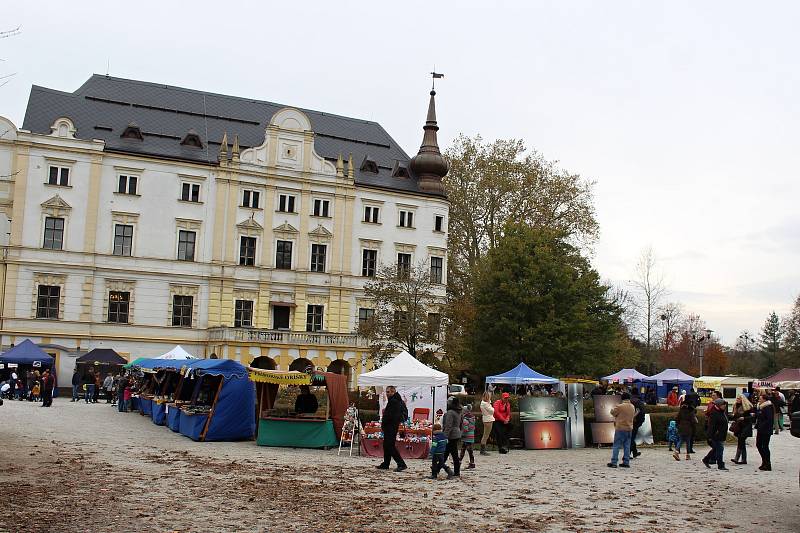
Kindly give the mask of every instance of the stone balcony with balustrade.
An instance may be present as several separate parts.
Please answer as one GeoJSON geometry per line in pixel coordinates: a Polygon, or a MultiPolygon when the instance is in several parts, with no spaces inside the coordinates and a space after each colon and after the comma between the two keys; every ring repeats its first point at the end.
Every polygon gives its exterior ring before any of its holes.
{"type": "Polygon", "coordinates": [[[292,346],[307,346],[353,348],[368,348],[368,340],[354,333],[305,332],[251,328],[213,327],[208,330],[210,342],[245,342],[292,346]]]}

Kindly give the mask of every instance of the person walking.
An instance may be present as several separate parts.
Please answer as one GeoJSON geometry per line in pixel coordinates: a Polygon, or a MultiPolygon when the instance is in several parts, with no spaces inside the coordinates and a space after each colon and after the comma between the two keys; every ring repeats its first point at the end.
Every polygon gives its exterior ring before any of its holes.
{"type": "Polygon", "coordinates": [[[447,479],[451,479],[454,477],[453,472],[446,464],[447,446],[448,440],[443,431],[441,424],[435,423],[432,427],[432,434],[430,450],[430,456],[432,460],[431,471],[431,479],[437,479],[440,470],[444,469],[447,474],[447,479]]]}
{"type": "Polygon", "coordinates": [[[724,452],[724,446],[728,431],[728,424],[726,403],[721,397],[714,400],[713,405],[709,412],[707,425],[708,431],[708,437],[711,448],[707,455],[702,460],[703,464],[709,469],[712,462],[716,462],[717,466],[719,470],[728,470],[725,465],[723,456],[724,452]]]}
{"type": "Polygon", "coordinates": [[[631,438],[636,410],[630,401],[630,393],[624,392],[621,397],[623,402],[611,409],[611,414],[614,418],[614,422],[615,430],[611,461],[606,465],[611,468],[617,468],[618,464],[619,449],[623,449],[623,460],[620,466],[626,468],[630,467],[630,448],[631,438]]]}
{"type": "Polygon", "coordinates": [[[81,377],[78,371],[77,366],[74,370],[71,381],[72,387],[72,397],[71,402],[76,402],[80,400],[79,393],[81,382],[81,377]]]}
{"type": "Polygon", "coordinates": [[[774,421],[775,433],[776,435],[784,429],[783,411],[787,404],[784,394],[781,392],[780,387],[775,387],[773,393],[773,397],[771,401],[774,411],[774,421]]]}
{"type": "Polygon", "coordinates": [[[55,381],[49,369],[46,369],[42,377],[42,388],[41,392],[42,400],[42,407],[51,407],[52,403],[52,399],[54,383],[55,381]]]}
{"type": "Polygon", "coordinates": [[[458,446],[462,436],[462,409],[458,397],[453,397],[447,406],[447,410],[443,418],[442,429],[444,434],[448,440],[446,454],[452,457],[454,476],[460,476],[460,460],[458,450],[458,446]]]}
{"type": "Polygon", "coordinates": [[[687,398],[681,406],[675,420],[677,427],[678,438],[673,456],[676,460],[680,460],[680,453],[682,444],[686,443],[686,449],[685,460],[690,460],[690,449],[689,445],[695,433],[697,422],[696,411],[687,398]]]}
{"type": "Polygon", "coordinates": [[[752,437],[753,433],[754,409],[753,404],[741,393],[737,398],[735,402],[732,415],[733,421],[731,425],[731,431],[737,438],[737,448],[735,458],[731,460],[734,464],[741,465],[747,464],[747,453],[746,444],[747,438],[752,437]]]}
{"type": "Polygon", "coordinates": [[[501,399],[496,400],[494,404],[494,416],[495,420],[493,424],[493,431],[494,431],[499,453],[504,454],[508,453],[509,439],[511,414],[510,397],[509,393],[505,392],[501,394],[501,399]]]}
{"type": "Polygon", "coordinates": [[[114,380],[112,374],[108,373],[105,378],[102,385],[107,397],[107,404],[110,404],[112,400],[113,384],[114,380]]]}
{"type": "Polygon", "coordinates": [[[492,404],[492,392],[486,391],[483,395],[480,405],[483,426],[483,430],[480,445],[480,455],[490,455],[486,448],[487,443],[495,420],[494,415],[494,408],[492,404]]]}
{"type": "Polygon", "coordinates": [[[118,381],[117,390],[117,402],[118,412],[127,412],[125,397],[126,390],[128,386],[128,379],[126,375],[122,375],[118,381]]]}
{"type": "Polygon", "coordinates": [[[469,463],[467,467],[469,469],[475,469],[474,451],[473,449],[475,437],[476,422],[476,418],[472,411],[472,404],[468,404],[464,406],[462,418],[462,424],[461,428],[462,432],[462,444],[459,459],[462,463],[466,452],[469,456],[469,463]]]}
{"type": "Polygon", "coordinates": [[[95,380],[93,373],[93,370],[89,370],[87,375],[83,376],[84,400],[87,404],[91,402],[94,394],[95,380]]]}
{"type": "Polygon", "coordinates": [[[636,443],[637,434],[645,419],[646,410],[644,402],[640,398],[638,389],[634,387],[631,396],[631,404],[635,407],[636,411],[633,423],[633,429],[631,435],[631,442],[630,446],[632,458],[637,458],[642,454],[638,450],[636,443]]]}
{"type": "Polygon", "coordinates": [[[758,470],[767,471],[771,471],[771,457],[769,445],[773,430],[774,420],[774,408],[767,394],[761,393],[757,411],[756,424],[757,435],[756,436],[756,447],[761,457],[762,463],[758,470]]]}
{"type": "Polygon", "coordinates": [[[93,403],[98,403],[100,393],[102,388],[102,384],[101,377],[99,370],[94,374],[95,384],[94,393],[92,397],[93,403]]]}
{"type": "Polygon", "coordinates": [[[667,405],[674,407],[679,406],[679,402],[678,387],[674,386],[672,390],[669,393],[667,397],[667,405]]]}
{"type": "Polygon", "coordinates": [[[387,404],[384,409],[381,421],[381,426],[384,438],[383,444],[384,452],[384,461],[375,468],[388,470],[390,468],[391,460],[394,459],[397,465],[396,469],[397,473],[406,470],[407,466],[396,447],[396,440],[400,423],[408,419],[408,414],[407,407],[393,385],[386,388],[387,404]]]}

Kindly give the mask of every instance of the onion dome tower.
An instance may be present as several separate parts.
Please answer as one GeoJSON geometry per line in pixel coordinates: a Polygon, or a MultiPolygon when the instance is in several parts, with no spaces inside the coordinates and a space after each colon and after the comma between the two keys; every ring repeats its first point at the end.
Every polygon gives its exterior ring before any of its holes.
{"type": "Polygon", "coordinates": [[[442,179],[448,172],[448,163],[441,154],[437,139],[437,132],[439,128],[437,124],[435,108],[435,90],[431,90],[429,105],[426,122],[423,128],[424,134],[421,146],[417,155],[411,159],[409,166],[411,170],[417,178],[421,190],[428,193],[445,195],[442,179]]]}

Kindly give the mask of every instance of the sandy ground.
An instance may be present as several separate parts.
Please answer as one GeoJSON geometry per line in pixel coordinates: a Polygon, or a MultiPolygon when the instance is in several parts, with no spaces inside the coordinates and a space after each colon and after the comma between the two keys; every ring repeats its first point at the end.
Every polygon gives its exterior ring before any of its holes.
{"type": "MultiPolygon", "coordinates": [[[[50,410],[25,402],[7,402],[0,409],[0,531],[108,532],[304,531],[434,531],[635,532],[800,531],[800,491],[798,487],[800,441],[786,432],[773,438],[773,473],[757,472],[758,454],[751,445],[750,464],[725,472],[704,469],[698,453],[691,462],[675,462],[665,448],[646,448],[630,470],[608,470],[609,450],[515,451],[506,456],[479,457],[476,470],[465,470],[460,481],[430,481],[428,461],[414,461],[405,473],[374,470],[375,459],[338,457],[336,452],[258,447],[252,442],[226,443],[195,443],[137,414],[120,413],[105,404],[88,405],[57,398],[50,410]]],[[[726,448],[727,459],[736,450],[726,448]]]]}

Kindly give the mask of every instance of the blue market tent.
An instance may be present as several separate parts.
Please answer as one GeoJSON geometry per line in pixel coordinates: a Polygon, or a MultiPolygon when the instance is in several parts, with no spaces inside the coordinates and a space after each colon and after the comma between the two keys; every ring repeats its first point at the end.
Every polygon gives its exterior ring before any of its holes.
{"type": "Polygon", "coordinates": [[[210,378],[221,377],[221,381],[216,394],[212,401],[210,413],[192,413],[190,409],[182,409],[179,422],[180,432],[194,440],[211,441],[220,441],[243,440],[252,438],[255,432],[255,384],[250,380],[246,367],[235,361],[224,359],[203,359],[181,362],[189,367],[188,372],[193,373],[196,379],[193,399],[196,400],[198,393],[204,385],[204,381],[210,378]]]}
{"type": "MultiPolygon", "coordinates": [[[[155,372],[163,371],[180,372],[183,367],[188,367],[190,361],[186,360],[177,360],[153,358],[144,358],[137,361],[137,366],[142,370],[146,372],[150,371],[155,372]]],[[[168,416],[168,409],[166,401],[144,398],[140,398],[140,404],[143,414],[149,414],[156,425],[163,425],[167,424],[168,416]]],[[[155,393],[160,396],[166,394],[164,390],[159,390],[159,387],[165,387],[168,385],[160,385],[156,384],[156,389],[155,393]]],[[[172,418],[177,430],[177,413],[173,413],[172,418]]],[[[173,411],[177,410],[173,407],[173,411]]]]}
{"type": "Polygon", "coordinates": [[[644,383],[656,383],[657,394],[660,399],[666,398],[672,388],[677,386],[679,390],[688,390],[692,388],[695,378],[677,369],[666,369],[659,373],[644,379],[644,383]]]}
{"type": "Polygon", "coordinates": [[[557,384],[560,380],[539,373],[529,368],[526,364],[521,362],[518,366],[504,373],[493,376],[489,376],[485,380],[487,384],[507,384],[516,385],[539,384],[557,384]]]}
{"type": "Polygon", "coordinates": [[[0,363],[22,364],[45,367],[50,367],[54,364],[54,359],[39,348],[38,346],[28,339],[27,339],[0,355],[0,363]]]}

